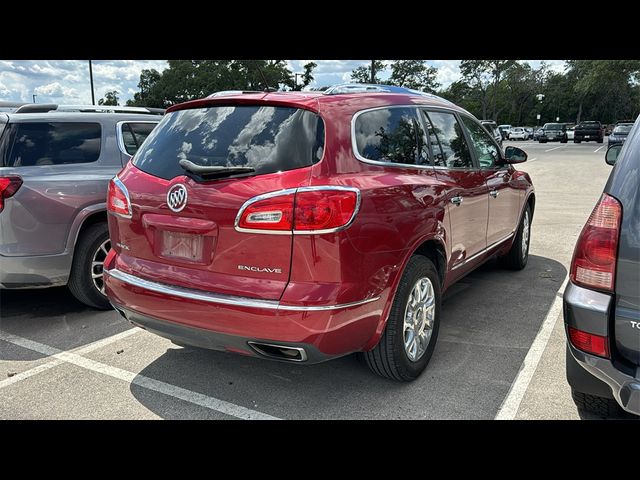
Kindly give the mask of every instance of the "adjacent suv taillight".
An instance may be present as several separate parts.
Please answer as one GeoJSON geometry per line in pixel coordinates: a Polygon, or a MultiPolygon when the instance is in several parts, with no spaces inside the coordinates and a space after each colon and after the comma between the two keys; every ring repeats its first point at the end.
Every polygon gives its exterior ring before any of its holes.
{"type": "Polygon", "coordinates": [[[4,207],[4,200],[14,195],[18,190],[22,184],[22,179],[18,176],[7,176],[3,177],[0,177],[0,213],[4,207]]]}
{"type": "Polygon", "coordinates": [[[619,234],[622,211],[620,203],[614,198],[604,193],[590,216],[579,237],[576,245],[571,266],[570,278],[573,283],[584,287],[613,292],[614,286],[619,234]]]}
{"type": "Polygon", "coordinates": [[[278,232],[289,233],[328,233],[347,226],[351,223],[359,207],[359,190],[349,187],[340,187],[322,186],[320,187],[305,187],[259,196],[250,200],[241,208],[236,221],[236,228],[240,231],[256,231],[260,233],[278,232]]]}
{"type": "Polygon", "coordinates": [[[131,218],[132,212],[128,191],[123,183],[118,177],[114,177],[109,183],[108,187],[107,204],[107,211],[115,215],[127,218],[131,218]]]}
{"type": "Polygon", "coordinates": [[[575,346],[576,348],[585,352],[603,357],[609,358],[609,354],[608,337],[592,334],[572,327],[568,327],[569,337],[571,344],[575,346]]]}

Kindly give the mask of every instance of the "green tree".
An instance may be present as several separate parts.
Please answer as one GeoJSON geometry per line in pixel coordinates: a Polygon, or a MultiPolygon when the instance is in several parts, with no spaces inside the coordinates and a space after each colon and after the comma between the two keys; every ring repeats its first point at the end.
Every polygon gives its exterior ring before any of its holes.
{"type": "Polygon", "coordinates": [[[154,69],[143,69],[140,75],[138,86],[140,91],[135,93],[133,99],[127,100],[127,105],[132,106],[139,106],[162,107],[162,99],[153,97],[154,87],[161,77],[161,73],[154,69]]]}
{"type": "Polygon", "coordinates": [[[358,83],[381,83],[381,80],[378,76],[378,74],[386,69],[384,62],[380,60],[371,60],[371,62],[367,65],[360,66],[353,70],[351,74],[351,81],[358,83]]]}
{"type": "Polygon", "coordinates": [[[420,90],[425,92],[434,93],[441,84],[436,81],[437,73],[437,69],[428,65],[425,60],[396,60],[391,63],[391,75],[387,83],[395,85],[420,90]]]}
{"type": "Polygon", "coordinates": [[[463,60],[460,64],[460,70],[464,81],[467,82],[477,96],[482,106],[482,117],[486,119],[490,116],[495,119],[497,115],[496,107],[497,103],[498,88],[506,72],[517,63],[513,60],[463,60]]]}
{"type": "Polygon", "coordinates": [[[115,90],[111,90],[113,91],[107,91],[105,94],[104,98],[98,100],[98,105],[111,106],[117,106],[120,104],[118,103],[119,99],[118,96],[119,92],[115,90]]]}

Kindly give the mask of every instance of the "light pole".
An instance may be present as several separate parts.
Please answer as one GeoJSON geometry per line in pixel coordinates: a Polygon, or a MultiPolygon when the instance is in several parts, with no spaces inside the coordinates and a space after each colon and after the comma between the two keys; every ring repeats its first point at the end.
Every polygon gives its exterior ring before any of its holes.
{"type": "Polygon", "coordinates": [[[37,94],[32,94],[33,102],[35,105],[36,101],[37,94]]]}
{"type": "MultiPolygon", "coordinates": [[[[542,102],[545,96],[544,94],[537,94],[536,97],[538,99],[539,103],[539,110],[541,111],[542,106],[542,102]]],[[[542,114],[538,113],[537,116],[538,123],[540,123],[541,115],[542,114]]],[[[538,129],[539,125],[537,125],[536,127],[536,131],[538,129]]]]}
{"type": "Polygon", "coordinates": [[[90,81],[91,93],[92,101],[92,105],[95,105],[95,101],[94,86],[92,68],[92,62],[93,61],[89,60],[89,65],[90,81]]]}

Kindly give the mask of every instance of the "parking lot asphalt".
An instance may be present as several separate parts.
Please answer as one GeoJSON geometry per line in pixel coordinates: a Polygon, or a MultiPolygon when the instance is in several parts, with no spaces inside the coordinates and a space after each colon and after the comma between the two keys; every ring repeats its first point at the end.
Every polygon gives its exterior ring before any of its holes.
{"type": "Polygon", "coordinates": [[[529,154],[529,161],[518,167],[530,173],[536,189],[537,202],[533,221],[529,265],[520,273],[501,269],[495,261],[488,263],[453,286],[444,297],[440,335],[432,360],[424,374],[412,384],[401,384],[374,376],[355,355],[318,365],[305,366],[279,363],[217,352],[178,347],[168,341],[131,326],[114,311],[99,312],[83,307],[64,288],[0,292],[0,419],[273,419],[489,419],[498,418],[579,419],[564,377],[564,336],[560,301],[576,238],[599,196],[611,168],[604,163],[605,144],[542,144],[530,142],[505,142],[521,147],[529,154]]]}

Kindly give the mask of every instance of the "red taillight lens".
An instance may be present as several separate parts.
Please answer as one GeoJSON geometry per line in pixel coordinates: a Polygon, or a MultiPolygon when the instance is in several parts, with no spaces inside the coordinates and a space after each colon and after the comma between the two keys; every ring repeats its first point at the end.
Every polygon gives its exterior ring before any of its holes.
{"type": "Polygon", "coordinates": [[[569,333],[569,338],[573,346],[580,350],[584,351],[591,354],[597,355],[602,357],[609,358],[608,338],[606,337],[593,334],[576,329],[572,327],[568,327],[569,333]]]}
{"type": "Polygon", "coordinates": [[[14,195],[18,190],[22,184],[22,179],[18,176],[8,176],[4,177],[0,177],[0,213],[4,207],[4,200],[14,195]]]}
{"type": "Polygon", "coordinates": [[[237,227],[242,230],[256,230],[311,233],[320,233],[346,226],[351,222],[358,208],[358,191],[344,188],[328,187],[303,187],[294,192],[290,191],[286,193],[251,201],[242,209],[237,222],[237,227]]]}
{"type": "Polygon", "coordinates": [[[291,231],[293,223],[294,193],[275,196],[261,200],[255,201],[244,208],[238,222],[238,227],[245,229],[280,231],[291,231]]]}
{"type": "Polygon", "coordinates": [[[128,191],[122,182],[118,177],[114,177],[109,183],[108,187],[107,204],[107,210],[111,213],[126,218],[131,218],[132,212],[128,191]]]}
{"type": "Polygon", "coordinates": [[[570,278],[573,283],[586,287],[609,291],[613,291],[614,285],[620,224],[622,213],[621,205],[616,199],[606,194],[603,194],[584,227],[577,241],[571,266],[570,278]]]}
{"type": "Polygon", "coordinates": [[[356,211],[358,201],[358,197],[356,191],[328,190],[313,190],[311,191],[299,191],[296,196],[294,228],[297,231],[312,231],[333,229],[342,227],[348,224],[353,217],[356,211]]]}

